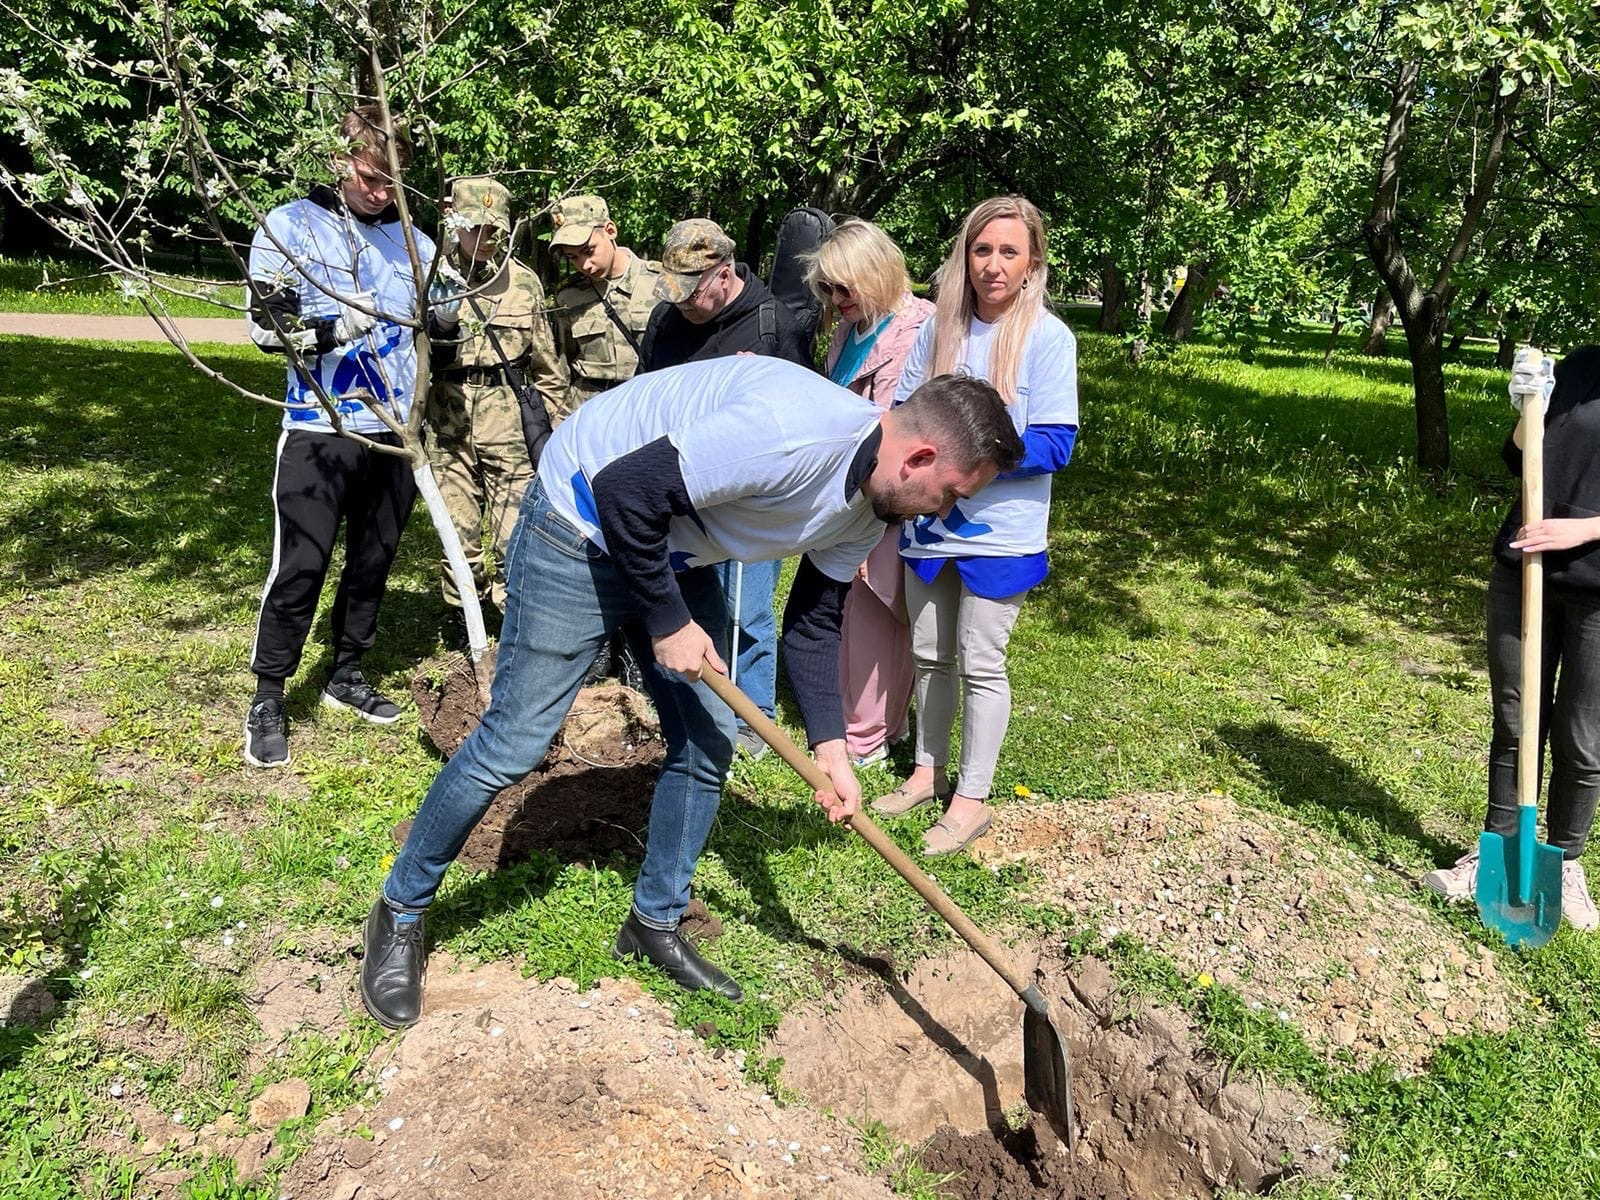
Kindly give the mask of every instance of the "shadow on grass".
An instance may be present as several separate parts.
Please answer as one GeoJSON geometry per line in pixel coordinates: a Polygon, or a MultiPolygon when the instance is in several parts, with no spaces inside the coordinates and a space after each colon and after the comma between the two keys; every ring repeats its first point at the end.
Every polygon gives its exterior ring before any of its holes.
{"type": "Polygon", "coordinates": [[[1401,806],[1390,793],[1319,742],[1292,731],[1274,721],[1261,721],[1252,725],[1222,724],[1215,732],[1222,743],[1255,766],[1265,788],[1282,806],[1299,814],[1308,823],[1334,830],[1347,844],[1375,849],[1373,829],[1420,847],[1437,862],[1459,855],[1459,849],[1426,831],[1415,813],[1401,806]]]}
{"type": "Polygon", "coordinates": [[[1033,594],[1058,633],[1088,633],[1110,626],[1140,638],[1156,632],[1141,594],[1164,573],[1181,568],[1220,593],[1241,593],[1245,601],[1284,617],[1318,617],[1331,601],[1349,597],[1368,609],[1470,646],[1480,641],[1483,586],[1493,529],[1514,488],[1497,461],[1505,426],[1496,403],[1469,380],[1455,379],[1471,401],[1456,406],[1456,472],[1439,482],[1420,475],[1408,463],[1414,439],[1407,364],[1336,360],[1328,370],[1287,350],[1265,353],[1247,370],[1211,347],[1189,347],[1162,361],[1133,368],[1119,358],[1115,344],[1089,335],[1081,341],[1084,430],[1074,462],[1055,480],[1050,579],[1033,594]],[[1306,394],[1303,379],[1273,391],[1278,368],[1320,372],[1331,390],[1322,398],[1306,394]]]}

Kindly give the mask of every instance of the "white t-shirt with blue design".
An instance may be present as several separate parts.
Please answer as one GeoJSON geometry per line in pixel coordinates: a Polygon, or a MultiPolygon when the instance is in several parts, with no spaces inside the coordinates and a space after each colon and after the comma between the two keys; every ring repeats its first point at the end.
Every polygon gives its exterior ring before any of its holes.
{"type": "MultiPolygon", "coordinates": [[[[958,501],[948,518],[924,517],[904,524],[901,554],[908,559],[959,557],[1016,557],[1039,554],[1046,549],[1052,475],[1034,474],[1021,477],[996,479],[975,496],[958,501]]],[[[1016,381],[1017,399],[1007,407],[1019,435],[1030,426],[1077,426],[1078,409],[1075,337],[1061,320],[1048,312],[1041,313],[1028,337],[1016,381]]],[[[935,322],[930,320],[921,326],[897,386],[896,403],[905,400],[925,379],[931,356],[935,322]]],[[[987,379],[997,326],[974,319],[958,366],[974,377],[987,379]]]]}
{"type": "Polygon", "coordinates": [[[609,463],[664,436],[675,447],[694,516],[671,520],[668,552],[674,571],[726,561],[761,562],[806,552],[823,575],[848,583],[885,531],[863,489],[847,500],[846,480],[857,451],[883,415],[872,402],[832,383],[809,368],[768,356],[735,356],[707,360],[643,374],[588,401],[558,427],[543,451],[538,473],[553,507],[604,550],[591,482],[609,463]]]}
{"type": "MultiPolygon", "coordinates": [[[[348,297],[359,291],[372,291],[378,313],[411,317],[416,313],[417,290],[400,222],[366,223],[305,198],[275,208],[254,235],[250,256],[250,277],[272,288],[288,285],[297,288],[302,322],[339,315],[339,304],[328,291],[348,297]]],[[[334,398],[345,428],[366,434],[386,431],[386,425],[354,394],[364,390],[384,403],[394,418],[404,423],[414,398],[417,364],[414,330],[381,317],[370,332],[355,343],[338,346],[326,354],[306,353],[303,360],[327,394],[334,398]]],[[[332,426],[311,385],[290,358],[283,428],[331,432],[332,426]]],[[[426,273],[435,253],[434,243],[420,231],[414,230],[420,264],[426,273]]]]}

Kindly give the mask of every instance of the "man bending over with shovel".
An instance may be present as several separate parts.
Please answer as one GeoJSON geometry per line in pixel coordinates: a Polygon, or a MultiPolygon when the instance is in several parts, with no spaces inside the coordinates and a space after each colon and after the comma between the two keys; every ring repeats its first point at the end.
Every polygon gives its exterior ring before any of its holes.
{"type": "Polygon", "coordinates": [[[1020,462],[1024,450],[1000,396],[985,382],[965,377],[936,377],[888,413],[796,363],[765,357],[733,357],[694,363],[641,376],[589,401],[555,431],[523,503],[508,553],[506,608],[490,702],[482,721],[432,784],[365,927],[361,993],[369,1013],[391,1029],[413,1025],[420,1015],[425,957],[423,919],[447,868],[499,791],[525,777],[544,759],[602,642],[620,628],[632,641],[667,744],[632,904],[612,954],[649,960],[685,988],[741,998],[739,984],[699,954],[678,931],[696,865],[714,820],[735,744],[734,715],[699,678],[703,661],[723,672],[730,608],[711,568],[723,560],[765,561],[803,553],[783,621],[787,667],[816,761],[834,786],[815,797],[835,822],[854,815],[861,797],[846,748],[837,674],[840,617],[847,587],[888,523],[947,511],[1020,462]]]}

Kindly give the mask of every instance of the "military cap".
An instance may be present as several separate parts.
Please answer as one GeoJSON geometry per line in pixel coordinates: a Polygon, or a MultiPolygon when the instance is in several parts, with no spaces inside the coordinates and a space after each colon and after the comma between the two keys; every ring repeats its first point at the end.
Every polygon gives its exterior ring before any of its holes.
{"type": "Polygon", "coordinates": [[[735,251],[734,243],[716,223],[707,219],[696,218],[678,222],[668,231],[662,256],[663,275],[657,282],[654,292],[657,299],[664,299],[676,304],[685,301],[699,284],[699,277],[708,270],[733,258],[735,251]]]}
{"type": "Polygon", "coordinates": [[[511,197],[507,188],[489,176],[471,176],[456,178],[452,183],[449,205],[452,211],[465,221],[468,226],[493,225],[508,233],[511,229],[511,197]]]}
{"type": "Polygon", "coordinates": [[[602,198],[592,195],[581,195],[566,198],[558,202],[551,215],[554,232],[551,239],[552,247],[565,245],[580,246],[588,242],[595,228],[611,222],[608,206],[602,198]]]}

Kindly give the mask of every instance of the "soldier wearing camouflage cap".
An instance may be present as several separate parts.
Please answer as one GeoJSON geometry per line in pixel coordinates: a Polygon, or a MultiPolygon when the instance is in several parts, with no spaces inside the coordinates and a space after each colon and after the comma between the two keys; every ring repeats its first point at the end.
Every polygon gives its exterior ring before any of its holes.
{"type": "MultiPolygon", "coordinates": [[[[510,191],[489,176],[470,176],[453,180],[445,225],[452,231],[448,260],[467,295],[433,347],[433,384],[428,403],[430,459],[475,580],[479,598],[503,606],[506,551],[523,494],[532,478],[552,410],[560,404],[565,382],[551,334],[542,285],[531,269],[502,251],[512,228],[510,191]],[[483,524],[486,514],[493,534],[494,570],[490,575],[483,544],[483,524]],[[518,396],[519,382],[528,395],[518,396]]],[[[461,601],[446,563],[441,585],[446,603],[459,609],[461,601]]]]}
{"type": "Polygon", "coordinates": [[[638,369],[638,349],[656,301],[654,293],[661,267],[617,243],[618,231],[604,199],[589,194],[560,200],[552,215],[551,249],[566,259],[576,276],[557,293],[554,323],[558,350],[569,374],[564,403],[556,413],[558,421],[590,398],[632,377],[638,369]]]}

